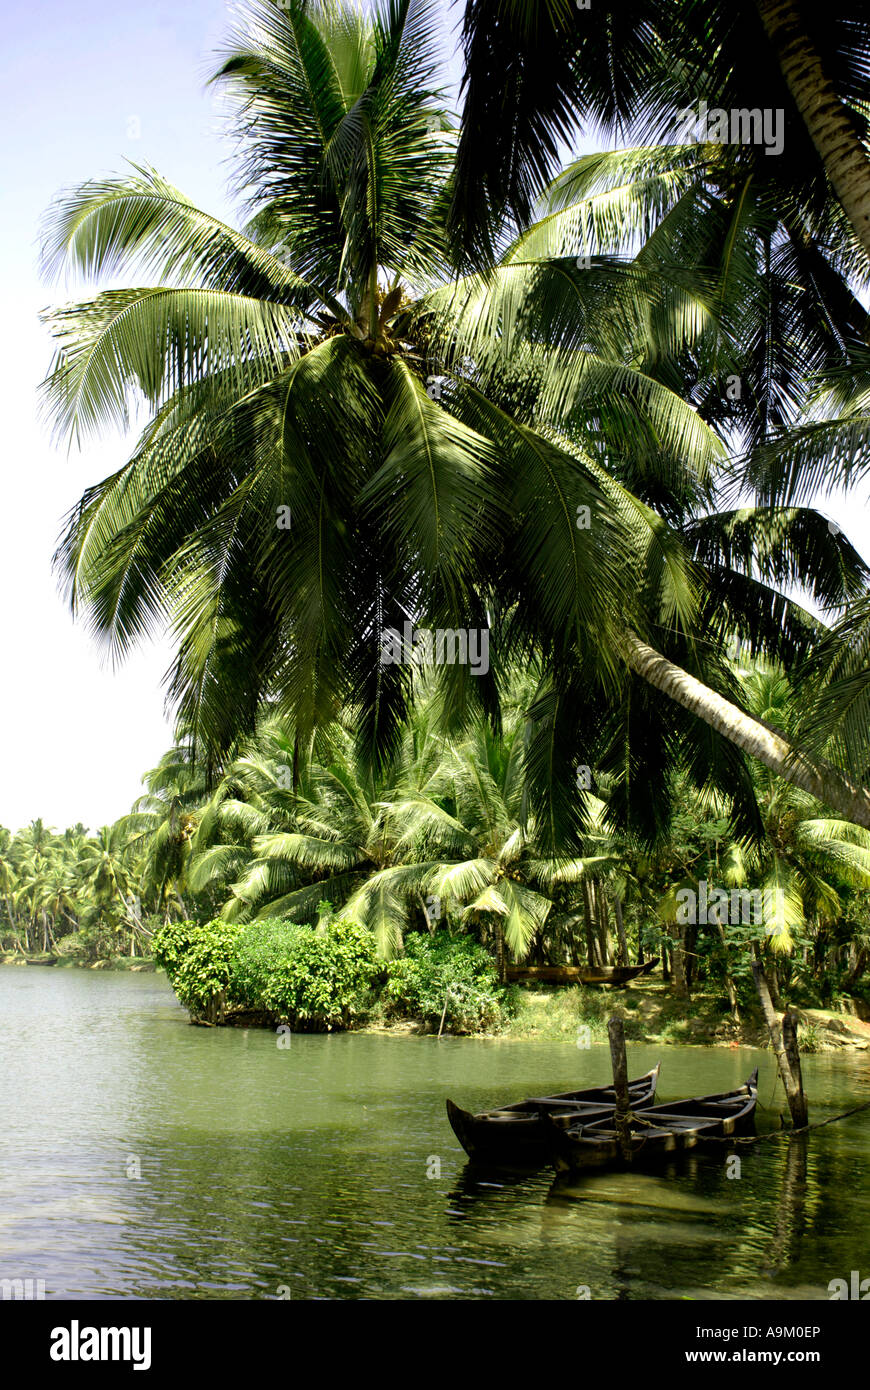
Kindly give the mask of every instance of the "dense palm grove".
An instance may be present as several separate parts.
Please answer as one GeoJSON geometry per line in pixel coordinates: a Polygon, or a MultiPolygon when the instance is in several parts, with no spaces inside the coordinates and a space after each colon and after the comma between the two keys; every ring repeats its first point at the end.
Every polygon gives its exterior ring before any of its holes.
{"type": "MultiPolygon", "coordinates": [[[[595,770],[587,830],[571,858],[550,853],[525,805],[522,767],[525,691],[518,683],[500,735],[483,723],[458,739],[438,734],[435,697],[421,705],[388,776],[377,778],[360,763],[350,731],[337,726],[301,768],[294,760],[294,740],[278,720],[267,721],[208,791],[185,746],[172,749],[144,779],[148,790],[128,816],[90,836],[81,825],[57,835],[38,821],[15,836],[0,831],[0,871],[6,918],[0,938],[8,951],[49,951],[87,961],[150,954],[153,938],[168,922],[221,920],[233,928],[281,919],[316,926],[331,909],[366,928],[379,958],[400,958],[413,934],[466,936],[486,947],[496,962],[626,964],[659,953],[676,993],[707,986],[726,996],[736,1019],[746,999],[751,942],[762,943],[773,984],[808,1002],[830,1002],[861,989],[870,950],[870,834],[824,813],[806,794],[761,769],[752,780],[759,830],[751,840],[737,836],[722,799],[700,795],[681,769],[673,772],[678,809],[654,845],[618,826],[613,810],[615,778],[595,770]],[[681,924],[677,894],[700,884],[779,888],[780,918],[763,924],[728,920],[681,924]]],[[[794,718],[794,700],[783,675],[760,669],[742,672],[747,705],[787,729],[794,718]]]]}
{"type": "Polygon", "coordinates": [[[35,952],[74,942],[91,956],[141,953],[168,921],[321,924],[332,910],[368,933],[379,960],[400,959],[427,933],[478,939],[497,961],[624,963],[659,954],[678,997],[710,981],[736,1018],[748,999],[749,963],[761,961],[772,995],[826,1001],[865,990],[870,933],[869,570],[845,534],[811,503],[823,488],[855,487],[867,474],[870,321],[861,301],[868,282],[867,18],[860,6],[837,2],[822,17],[770,0],[718,6],[636,0],[611,25],[604,7],[474,0],[464,7],[464,113],[457,124],[439,87],[436,8],[422,0],[387,0],[370,13],[315,0],[261,0],[243,13],[215,79],[232,98],[242,229],[219,223],[147,166],[81,187],[60,198],[46,221],[45,266],[102,279],[118,268],[148,288],[104,289],[49,316],[59,344],[45,399],[62,434],[85,438],[144,400],[151,415],[127,464],[87,492],[69,518],[56,560],[74,610],[117,656],[162,625],[177,648],[169,686],[180,732],[130,815],[96,835],[33,826],[2,843],[6,945],[35,952]],[[774,109],[782,119],[780,148],[697,129],[699,105],[774,109]],[[410,626],[486,637],[487,661],[429,661],[396,638],[410,626]],[[766,922],[680,911],[702,885],[768,893],[766,922]],[[582,119],[621,147],[560,163],[582,119]],[[824,102],[806,88],[824,72],[824,102]]]}

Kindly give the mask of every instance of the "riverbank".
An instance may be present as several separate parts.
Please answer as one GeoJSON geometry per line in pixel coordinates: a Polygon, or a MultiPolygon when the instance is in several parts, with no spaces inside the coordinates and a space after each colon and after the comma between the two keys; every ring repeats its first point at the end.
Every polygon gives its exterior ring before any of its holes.
{"type": "MultiPolygon", "coordinates": [[[[573,1041],[580,1047],[607,1042],[606,1020],[616,1012],[624,1019],[626,1040],[637,1043],[727,1047],[769,1047],[769,1035],[759,1011],[742,1009],[739,1024],[723,1011],[719,995],[696,992],[689,1001],[676,999],[664,983],[652,980],[623,989],[595,990],[581,987],[551,991],[523,990],[517,1011],[501,1035],[522,1040],[573,1041]]],[[[847,1013],[813,1008],[797,1008],[801,1052],[870,1051],[870,1023],[847,1013]]]]}
{"type": "Polygon", "coordinates": [[[59,969],[75,969],[145,973],[155,973],[158,968],[150,957],[122,957],[88,963],[71,956],[57,956],[52,964],[38,957],[29,958],[20,953],[12,952],[0,954],[0,965],[15,967],[32,967],[59,969]]]}
{"type": "MultiPolygon", "coordinates": [[[[638,988],[598,990],[581,987],[544,991],[534,988],[520,990],[516,1011],[499,1031],[475,1035],[517,1042],[570,1042],[581,1048],[607,1044],[607,1018],[616,1012],[624,1019],[626,1041],[637,1044],[732,1048],[740,1047],[769,1048],[771,1042],[761,1014],[745,1010],[738,1025],[722,1010],[717,996],[696,994],[688,1002],[675,999],[664,984],[651,982],[638,988]]],[[[870,1051],[870,1023],[846,1013],[819,1009],[798,1009],[800,1050],[806,1054],[870,1051]]],[[[430,1033],[435,1030],[404,1020],[393,1023],[365,1025],[360,1031],[394,1034],[430,1033]]]]}
{"type": "MultiPolygon", "coordinates": [[[[579,986],[547,990],[537,986],[519,986],[514,990],[515,1010],[499,1030],[482,1030],[472,1036],[520,1042],[570,1042],[581,1048],[607,1043],[606,1020],[616,1012],[624,1018],[626,1039],[635,1044],[734,1048],[740,1046],[769,1048],[769,1036],[760,1014],[745,1009],[738,1024],[722,1009],[720,996],[696,992],[688,1002],[675,999],[666,984],[653,978],[622,989],[596,989],[579,986]]],[[[870,1021],[845,1012],[811,1008],[798,1008],[799,1042],[803,1053],[870,1052],[870,1021]]],[[[61,956],[51,968],[163,974],[150,958],[122,957],[88,964],[61,956]]],[[[349,1031],[389,1035],[426,1035],[437,1031],[434,1026],[409,1017],[388,1021],[376,1015],[349,1031]]],[[[274,1028],[274,1019],[254,1011],[238,1009],[227,1015],[226,1026],[274,1028]]],[[[27,958],[14,952],[0,957],[2,966],[27,967],[27,958]]],[[[454,1036],[447,1027],[444,1034],[454,1036]]]]}

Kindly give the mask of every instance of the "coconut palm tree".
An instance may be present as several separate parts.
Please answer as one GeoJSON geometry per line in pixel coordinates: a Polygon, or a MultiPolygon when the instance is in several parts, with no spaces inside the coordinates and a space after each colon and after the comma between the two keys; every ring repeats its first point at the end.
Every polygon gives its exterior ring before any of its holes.
{"type": "MultiPolygon", "coordinates": [[[[506,665],[519,646],[540,645],[554,668],[593,669],[604,684],[624,665],[743,749],[870,825],[870,798],[862,786],[786,744],[650,644],[657,627],[689,632],[695,599],[686,553],[666,523],[566,435],[524,420],[524,400],[538,373],[561,374],[532,347],[496,392],[467,348],[482,339],[459,321],[446,327],[452,365],[442,373],[448,248],[445,221],[454,171],[452,139],[437,90],[431,44],[437,14],[427,3],[395,3],[368,20],[333,6],[291,3],[254,5],[218,75],[239,97],[240,182],[252,215],[241,233],[201,212],[153,171],[87,185],[57,204],[46,237],[46,262],[98,274],[137,262],[159,273],[151,289],[109,290],[54,315],[60,350],[46,390],[59,427],[74,433],[125,417],[134,388],[153,412],[130,463],[88,493],[73,513],[59,556],[74,607],[119,654],[160,621],[170,621],[178,648],[170,694],[212,764],[229,755],[265,704],[289,720],[302,746],[343,708],[353,709],[359,749],[375,769],[384,766],[399,745],[412,684],[408,662],[383,663],[385,637],[406,623],[489,632],[493,620],[506,665]]],[[[696,291],[664,284],[661,268],[606,266],[580,290],[580,275],[548,274],[587,303],[584,409],[598,409],[602,448],[621,437],[623,452],[683,454],[702,475],[722,443],[677,392],[632,365],[624,332],[682,319],[680,345],[704,303],[696,291]]],[[[498,664],[486,673],[455,664],[440,672],[455,716],[498,709],[498,664]]],[[[691,640],[679,651],[702,674],[691,640]]],[[[487,324],[489,337],[503,337],[505,319],[487,324]]],[[[518,290],[532,273],[513,266],[518,290]]]]}
{"type": "Polygon", "coordinates": [[[99,925],[106,928],[113,936],[119,934],[126,925],[130,929],[131,944],[130,955],[134,954],[136,919],[130,913],[130,901],[137,878],[131,861],[127,832],[121,823],[99,827],[96,835],[88,840],[82,850],[79,863],[83,879],[89,890],[92,913],[99,925]]]}
{"type": "Polygon", "coordinates": [[[870,162],[868,147],[866,54],[870,33],[866,10],[857,0],[839,0],[822,13],[799,0],[713,0],[700,6],[692,0],[631,0],[614,11],[609,5],[576,6],[569,0],[544,0],[536,6],[517,0],[469,0],[464,10],[464,110],[451,221],[455,241],[482,264],[492,259],[506,214],[523,227],[530,220],[537,195],[559,167],[562,148],[584,124],[622,142],[626,137],[645,144],[673,131],[679,116],[706,100],[708,107],[747,112],[759,107],[783,114],[782,147],[770,158],[761,142],[733,149],[749,176],[785,178],[812,204],[829,185],[865,256],[870,256],[870,162]]]}
{"type": "MultiPolygon", "coordinates": [[[[844,904],[841,894],[850,887],[870,889],[870,833],[847,821],[819,813],[823,809],[798,789],[771,777],[762,769],[755,769],[755,781],[765,832],[749,853],[736,852],[734,869],[743,874],[743,882],[754,881],[767,891],[774,908],[766,927],[767,945],[774,954],[791,952],[795,928],[807,924],[817,933],[842,916],[844,904]]],[[[800,713],[793,689],[783,673],[758,666],[743,678],[749,705],[767,723],[788,730],[798,725],[800,713]]]]}
{"type": "MultiPolygon", "coordinates": [[[[217,77],[238,100],[239,178],[252,215],[241,233],[200,211],[153,171],[137,168],[126,178],[85,185],[56,204],[46,237],[46,262],[95,274],[143,263],[162,277],[149,289],[107,290],[54,316],[61,347],[46,390],[57,424],[73,435],[126,416],[128,396],[137,387],[153,413],[130,463],[86,494],[72,516],[59,558],[74,607],[118,653],[167,618],[179,649],[170,691],[200,746],[218,758],[253,724],[264,699],[293,723],[302,742],[346,705],[357,711],[358,742],[376,764],[398,746],[410,686],[407,666],[383,663],[384,635],[410,621],[448,630],[485,629],[505,529],[540,601],[554,602],[535,560],[543,539],[573,553],[575,601],[561,605],[576,639],[597,650],[619,606],[631,608],[630,547],[592,469],[496,410],[475,429],[437,397],[425,334],[408,310],[449,272],[443,226],[454,152],[435,77],[432,41],[439,14],[431,3],[388,4],[370,21],[354,11],[292,2],[253,5],[217,77]],[[538,527],[510,531],[511,500],[518,492],[552,499],[538,527]],[[596,517],[596,528],[580,548],[565,495],[596,517]]],[[[457,667],[447,672],[467,704],[495,708],[495,676],[457,667]]]]}
{"type": "MultiPolygon", "coordinates": [[[[584,157],[566,170],[550,191],[543,216],[509,245],[493,269],[429,298],[443,310],[442,349],[472,354],[485,391],[516,390],[510,371],[531,361],[538,375],[522,398],[523,419],[600,462],[613,483],[614,506],[620,505],[619,486],[629,488],[632,505],[657,509],[691,552],[701,611],[688,626],[710,665],[696,665],[698,653],[675,646],[671,617],[664,619],[652,643],[625,631],[621,652],[632,672],[785,777],[867,825],[867,801],[856,772],[850,785],[837,785],[823,759],[805,759],[748,714],[718,657],[722,641],[736,638],[794,667],[825,630],[787,591],[799,583],[824,610],[840,611],[866,593],[868,570],[854,548],[812,507],[729,505],[722,493],[732,471],[712,449],[702,456],[706,469],[660,445],[668,437],[661,425],[647,441],[611,428],[623,406],[614,396],[614,360],[623,363],[622,394],[647,393],[646,416],[653,419],[657,386],[681,392],[732,447],[754,449],[800,416],[810,398],[807,369],[823,371],[841,350],[843,340],[867,332],[867,315],[848,286],[849,261],[808,248],[794,207],[777,203],[769,188],[755,193],[715,146],[667,146],[584,157]],[[624,304],[610,344],[607,381],[588,331],[603,290],[617,269],[612,256],[638,243],[638,232],[649,234],[623,272],[659,276],[662,292],[652,333],[629,319],[624,304]],[[734,400],[725,397],[729,381],[738,384],[734,400]]],[[[561,708],[589,725],[596,717],[575,684],[561,708]]],[[[539,794],[554,786],[552,762],[543,767],[539,794]]],[[[571,574],[553,564],[553,583],[567,586],[571,574]]],[[[699,738],[692,719],[680,727],[684,738],[699,738]]],[[[561,682],[572,675],[571,664],[562,663],[561,682]]],[[[607,691],[595,691],[597,705],[607,704],[607,691]]]]}
{"type": "Polygon", "coordinates": [[[177,907],[187,916],[183,895],[186,888],[186,869],[197,824],[197,813],[206,793],[205,777],[191,762],[188,747],[177,746],[164,755],[157,767],[143,776],[148,792],[136,801],[130,814],[117,822],[118,829],[129,834],[128,847],[133,854],[142,856],[141,888],[143,893],[153,896],[157,912],[168,916],[170,891],[174,894],[177,907]]]}
{"type": "Polygon", "coordinates": [[[559,893],[561,886],[578,881],[571,864],[543,853],[536,837],[536,822],[528,807],[524,780],[526,727],[524,717],[515,713],[498,736],[483,722],[464,739],[434,739],[392,795],[384,801],[381,834],[393,861],[370,875],[348,903],[348,911],[374,926],[380,937],[391,945],[400,941],[402,928],[420,907],[429,926],[441,920],[479,929],[493,947],[502,975],[507,961],[506,949],[520,961],[549,926],[551,914],[571,922],[580,895],[559,893]]]}
{"type": "Polygon", "coordinates": [[[320,744],[323,761],[309,760],[300,768],[293,741],[271,720],[247,751],[231,764],[204,814],[193,848],[190,882],[197,891],[224,884],[228,895],[220,914],[232,921],[276,916],[314,922],[323,900],[342,906],[366,874],[379,869],[389,855],[380,826],[379,800],[384,788],[355,754],[351,735],[335,729],[327,747],[320,744]]]}

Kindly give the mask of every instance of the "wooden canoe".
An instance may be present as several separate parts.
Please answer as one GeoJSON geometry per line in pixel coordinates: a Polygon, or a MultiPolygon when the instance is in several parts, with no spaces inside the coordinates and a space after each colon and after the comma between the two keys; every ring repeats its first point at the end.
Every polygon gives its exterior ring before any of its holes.
{"type": "MultiPolygon", "coordinates": [[[[534,1097],[476,1114],[463,1110],[448,1099],[446,1105],[450,1125],[471,1160],[484,1166],[525,1167],[540,1167],[550,1162],[550,1142],[543,1116],[559,1114],[586,1121],[605,1120],[614,1111],[615,1099],[614,1088],[610,1085],[539,1097],[534,1097]]],[[[649,1073],[628,1082],[632,1108],[640,1110],[654,1103],[660,1063],[649,1073]]]]}
{"type": "Polygon", "coordinates": [[[595,986],[605,984],[619,986],[652,971],[659,962],[659,958],[655,957],[640,965],[591,968],[587,966],[551,966],[507,967],[506,976],[508,982],[524,983],[579,984],[595,986]]]}
{"type": "MultiPolygon", "coordinates": [[[[631,1116],[631,1166],[655,1165],[695,1148],[702,1148],[706,1142],[753,1131],[757,1096],[757,1068],[746,1082],[734,1091],[646,1107],[641,1114],[631,1116]]],[[[584,1122],[548,1114],[543,1121],[549,1135],[551,1161],[558,1172],[629,1167],[619,1145],[611,1111],[606,1118],[584,1122]]]]}
{"type": "Polygon", "coordinates": [[[34,957],[25,957],[26,964],[32,966],[52,966],[57,965],[58,957],[54,955],[34,957]]]}

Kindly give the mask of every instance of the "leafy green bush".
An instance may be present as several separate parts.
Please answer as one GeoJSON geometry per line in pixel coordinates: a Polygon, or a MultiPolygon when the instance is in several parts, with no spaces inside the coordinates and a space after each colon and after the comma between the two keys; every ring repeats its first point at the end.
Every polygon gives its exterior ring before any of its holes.
{"type": "Polygon", "coordinates": [[[395,1013],[417,1017],[432,1025],[439,1024],[446,1004],[445,1026],[454,1032],[471,1032],[498,1027],[512,1006],[510,993],[499,985],[495,966],[488,952],[468,936],[453,936],[444,930],[432,936],[417,933],[407,936],[404,956],[388,963],[383,1000],[388,1009],[395,1013]]]}
{"type": "Polygon", "coordinates": [[[236,943],[229,990],[234,1001],[247,1007],[263,1009],[286,1022],[315,1028],[345,1027],[368,1008],[372,983],[378,966],[374,941],[370,932],[352,920],[336,918],[314,927],[277,920],[258,921],[245,928],[236,943]]]}
{"type": "Polygon", "coordinates": [[[152,937],[152,952],[155,962],[164,969],[180,1002],[189,1010],[192,1018],[213,1023],[223,1021],[235,943],[241,929],[240,925],[215,919],[202,925],[189,921],[174,922],[161,927],[152,937]]]}

